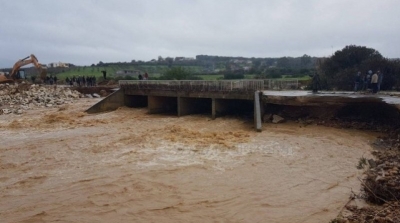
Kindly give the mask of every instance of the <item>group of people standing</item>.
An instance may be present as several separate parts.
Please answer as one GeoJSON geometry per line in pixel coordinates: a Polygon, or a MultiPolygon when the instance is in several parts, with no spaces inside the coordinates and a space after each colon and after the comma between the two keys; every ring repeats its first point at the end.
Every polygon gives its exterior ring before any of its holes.
{"type": "MultiPolygon", "coordinates": [[[[47,76],[45,80],[45,84],[50,85],[56,84],[54,85],[56,85],[58,80],[56,76],[49,75],[51,76],[47,76]]],[[[31,77],[32,81],[34,82],[36,78],[37,77],[31,77]]]]}
{"type": "Polygon", "coordinates": [[[143,76],[140,74],[138,75],[138,79],[141,80],[148,80],[149,77],[148,76],[147,71],[143,76]]]}
{"type": "Polygon", "coordinates": [[[376,93],[380,91],[381,86],[383,78],[383,73],[381,73],[379,69],[377,72],[373,73],[370,69],[363,77],[360,72],[357,73],[355,79],[354,91],[356,92],[359,90],[367,91],[368,89],[372,89],[372,93],[376,93]]]}
{"type": "Polygon", "coordinates": [[[89,77],[81,76],[77,77],[73,76],[72,78],[67,77],[65,82],[71,86],[80,86],[78,87],[84,86],[82,87],[96,86],[96,78],[95,76],[89,77]]]}

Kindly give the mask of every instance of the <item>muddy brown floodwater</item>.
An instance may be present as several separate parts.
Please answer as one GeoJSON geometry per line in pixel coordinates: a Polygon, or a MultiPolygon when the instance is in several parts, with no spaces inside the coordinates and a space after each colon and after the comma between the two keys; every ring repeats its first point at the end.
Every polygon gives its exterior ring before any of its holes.
{"type": "Polygon", "coordinates": [[[369,145],[376,135],[359,131],[336,129],[319,126],[301,126],[297,123],[271,124],[264,125],[262,134],[253,131],[252,121],[227,117],[213,120],[204,115],[177,117],[162,115],[147,115],[145,109],[122,108],[113,112],[87,116],[83,111],[94,103],[96,99],[81,99],[76,103],[60,108],[34,110],[22,115],[0,115],[0,222],[7,222],[306,222],[328,222],[335,217],[346,203],[352,191],[358,191],[361,185],[357,178],[362,173],[355,168],[360,157],[369,157],[371,149],[369,145]]]}

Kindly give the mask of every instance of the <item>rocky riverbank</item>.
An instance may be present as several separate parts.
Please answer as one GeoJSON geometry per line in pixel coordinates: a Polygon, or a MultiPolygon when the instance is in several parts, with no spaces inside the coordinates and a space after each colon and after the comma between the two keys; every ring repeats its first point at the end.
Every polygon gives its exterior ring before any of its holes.
{"type": "Polygon", "coordinates": [[[362,169],[366,169],[365,175],[363,179],[359,179],[362,186],[362,193],[351,198],[352,199],[363,199],[369,204],[366,206],[350,202],[346,205],[344,210],[334,222],[372,222],[395,223],[400,223],[400,148],[399,144],[400,140],[400,136],[399,131],[393,130],[385,137],[377,140],[374,144],[375,150],[371,153],[376,157],[373,159],[360,158],[357,168],[362,169]]]}

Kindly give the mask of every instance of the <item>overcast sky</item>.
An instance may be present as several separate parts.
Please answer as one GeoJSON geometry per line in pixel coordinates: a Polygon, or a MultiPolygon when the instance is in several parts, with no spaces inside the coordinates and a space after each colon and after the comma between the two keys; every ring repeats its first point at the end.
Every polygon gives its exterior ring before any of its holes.
{"type": "Polygon", "coordinates": [[[89,65],[93,63],[141,60],[147,61],[158,57],[177,56],[194,57],[201,54],[224,56],[265,57],[300,56],[307,54],[311,56],[330,56],[333,52],[351,44],[365,46],[378,50],[384,57],[395,58],[400,57],[400,23],[400,0],[56,0],[0,0],[0,67],[11,67],[17,60],[34,53],[43,64],[60,61],[81,65],[89,65]]]}

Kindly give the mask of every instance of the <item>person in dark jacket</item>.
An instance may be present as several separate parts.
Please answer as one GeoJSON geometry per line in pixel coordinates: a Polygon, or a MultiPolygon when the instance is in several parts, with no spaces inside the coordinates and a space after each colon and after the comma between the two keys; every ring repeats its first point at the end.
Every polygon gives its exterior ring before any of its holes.
{"type": "Polygon", "coordinates": [[[102,70],[104,71],[101,71],[103,75],[104,80],[106,80],[107,79],[106,74],[107,73],[106,70],[102,70]]]}
{"type": "Polygon", "coordinates": [[[376,73],[374,73],[371,78],[371,82],[373,93],[377,93],[378,87],[377,89],[378,81],[378,74],[376,73]]]}
{"type": "Polygon", "coordinates": [[[318,93],[318,91],[321,87],[320,86],[320,80],[319,75],[316,71],[314,74],[315,75],[310,75],[312,78],[312,92],[314,93],[318,93]]]}
{"type": "Polygon", "coordinates": [[[377,91],[379,92],[380,91],[383,78],[383,73],[378,70],[377,74],[378,76],[377,91]]]}
{"type": "Polygon", "coordinates": [[[361,72],[359,72],[356,74],[354,88],[354,92],[357,92],[359,88],[361,81],[362,81],[361,76],[361,72]]]}

